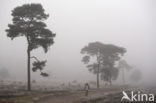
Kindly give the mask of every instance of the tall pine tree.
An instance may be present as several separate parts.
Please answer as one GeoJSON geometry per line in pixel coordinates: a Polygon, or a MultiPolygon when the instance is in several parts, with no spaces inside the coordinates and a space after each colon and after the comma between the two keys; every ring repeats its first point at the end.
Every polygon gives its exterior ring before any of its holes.
{"type": "MultiPolygon", "coordinates": [[[[13,19],[12,20],[12,24],[10,24],[8,25],[9,29],[6,30],[7,34],[7,36],[11,38],[12,39],[22,36],[26,38],[27,42],[27,61],[28,79],[28,91],[32,90],[31,89],[31,55],[31,51],[38,48],[38,47],[42,47],[44,49],[45,53],[47,52],[49,47],[54,43],[53,39],[55,36],[55,34],[53,32],[46,28],[47,26],[44,22],[49,16],[50,15],[46,14],[41,4],[24,4],[24,5],[16,7],[12,12],[13,19]]],[[[45,66],[45,62],[43,61],[36,61],[37,64],[39,64],[38,67],[35,68],[41,70],[45,66]]],[[[40,73],[43,74],[45,73],[40,73]]],[[[35,66],[37,65],[33,65],[35,66]]]]}

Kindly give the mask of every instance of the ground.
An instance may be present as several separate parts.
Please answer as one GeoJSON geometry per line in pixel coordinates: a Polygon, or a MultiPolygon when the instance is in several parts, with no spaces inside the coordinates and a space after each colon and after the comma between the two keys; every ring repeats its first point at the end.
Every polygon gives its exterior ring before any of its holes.
{"type": "MultiPolygon", "coordinates": [[[[156,91],[156,90],[155,86],[154,88],[150,88],[146,89],[140,88],[141,89],[137,88],[105,88],[97,90],[97,89],[89,91],[89,96],[86,97],[85,95],[85,91],[81,90],[77,91],[78,90],[72,91],[53,91],[46,93],[42,93],[40,92],[33,94],[25,96],[20,96],[12,98],[4,99],[5,98],[0,98],[0,103],[120,103],[123,95],[122,96],[122,91],[125,90],[127,92],[133,90],[138,90],[145,91],[153,93],[156,91]]],[[[138,101],[137,103],[139,103],[138,101]]]]}

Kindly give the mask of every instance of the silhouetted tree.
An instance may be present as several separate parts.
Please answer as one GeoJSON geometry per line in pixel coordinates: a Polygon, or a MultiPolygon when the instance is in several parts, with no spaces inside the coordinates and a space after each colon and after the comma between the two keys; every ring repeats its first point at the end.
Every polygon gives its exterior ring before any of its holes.
{"type": "MultiPolygon", "coordinates": [[[[45,53],[47,52],[49,47],[54,43],[53,39],[55,36],[55,34],[50,31],[50,30],[45,27],[47,27],[45,23],[43,21],[47,19],[49,16],[50,15],[46,14],[41,4],[24,4],[24,5],[16,7],[12,12],[13,20],[12,18],[13,23],[8,25],[9,29],[6,30],[7,34],[7,36],[13,39],[20,36],[24,36],[26,38],[27,42],[27,54],[28,58],[27,62],[28,76],[28,89],[30,92],[31,88],[31,77],[30,72],[31,55],[31,51],[38,48],[38,47],[42,47],[43,48],[45,53]]],[[[35,68],[41,70],[45,65],[45,61],[36,61],[36,63],[32,64],[37,67],[35,68]]],[[[42,72],[41,74],[43,74],[42,72]]]]}
{"type": "Polygon", "coordinates": [[[119,60],[120,60],[120,56],[121,56],[127,51],[124,48],[109,44],[105,44],[98,42],[92,42],[94,43],[89,43],[87,47],[86,45],[83,49],[82,47],[81,53],[86,55],[82,58],[82,62],[84,62],[86,64],[90,71],[91,71],[95,74],[97,75],[97,88],[99,88],[99,76],[101,72],[101,79],[107,81],[109,81],[111,85],[111,80],[114,79],[116,79],[118,74],[118,70],[115,66],[115,62],[119,60]],[[90,60],[91,58],[92,56],[92,60],[90,60]]]}
{"type": "Polygon", "coordinates": [[[97,75],[97,88],[101,87],[100,86],[99,81],[100,68],[100,64],[102,59],[101,60],[102,56],[101,49],[103,48],[103,44],[99,42],[92,42],[94,43],[89,43],[88,45],[81,49],[81,53],[85,55],[82,59],[82,62],[86,63],[84,64],[88,64],[87,67],[88,69],[89,67],[89,71],[90,71],[97,75]],[[93,60],[90,60],[91,59],[93,60]]]}
{"type": "Polygon", "coordinates": [[[120,60],[118,66],[119,70],[120,69],[122,73],[122,80],[124,85],[126,81],[125,80],[125,70],[129,71],[130,70],[133,68],[124,60],[120,60]]]}

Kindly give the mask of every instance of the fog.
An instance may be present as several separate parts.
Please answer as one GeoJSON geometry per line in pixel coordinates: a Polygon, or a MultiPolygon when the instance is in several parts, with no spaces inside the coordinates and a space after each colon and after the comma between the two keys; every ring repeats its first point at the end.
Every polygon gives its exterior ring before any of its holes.
{"type": "Polygon", "coordinates": [[[40,77],[39,72],[32,72],[32,79],[58,81],[63,82],[67,82],[71,81],[76,80],[80,82],[84,82],[92,80],[94,81],[96,80],[95,75],[89,72],[85,65],[81,61],[82,56],[80,53],[81,49],[90,42],[100,41],[100,42],[108,44],[112,44],[123,47],[127,49],[127,53],[124,55],[124,59],[131,65],[141,70],[143,74],[142,82],[148,82],[155,83],[156,67],[156,46],[155,48],[156,40],[156,0],[1,0],[0,13],[0,68],[7,68],[11,75],[14,80],[26,80],[27,76],[27,57],[26,50],[27,46],[25,38],[21,37],[16,38],[12,41],[11,39],[7,37],[5,30],[8,28],[7,25],[12,22],[11,11],[16,7],[26,3],[41,3],[46,12],[49,13],[50,16],[46,22],[49,29],[56,33],[56,37],[54,39],[55,43],[50,48],[47,54],[44,54],[44,52],[41,48],[34,50],[32,54],[44,60],[45,59],[48,61],[45,69],[51,76],[47,78],[40,77]]]}

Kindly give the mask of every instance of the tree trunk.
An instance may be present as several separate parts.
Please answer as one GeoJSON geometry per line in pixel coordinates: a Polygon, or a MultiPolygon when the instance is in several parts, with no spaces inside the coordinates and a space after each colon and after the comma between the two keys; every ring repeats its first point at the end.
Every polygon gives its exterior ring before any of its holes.
{"type": "Polygon", "coordinates": [[[124,68],[122,68],[122,74],[123,86],[125,83],[125,79],[124,68]]]}
{"type": "Polygon", "coordinates": [[[30,52],[29,47],[28,45],[27,56],[28,56],[27,59],[28,60],[27,63],[28,74],[27,72],[28,76],[28,83],[27,81],[28,88],[27,86],[28,91],[31,91],[31,77],[30,64],[30,52]]]}
{"type": "Polygon", "coordinates": [[[97,73],[97,87],[99,90],[100,86],[99,78],[100,70],[100,63],[98,59],[100,58],[97,58],[98,62],[98,66],[97,70],[98,68],[97,73]]]}
{"type": "Polygon", "coordinates": [[[100,83],[99,79],[100,69],[100,53],[98,48],[97,61],[98,65],[97,70],[98,68],[97,73],[97,86],[98,90],[100,88],[100,84],[99,81],[100,83]]]}
{"type": "Polygon", "coordinates": [[[98,67],[97,78],[97,88],[100,88],[99,81],[99,69],[98,67]]]}

